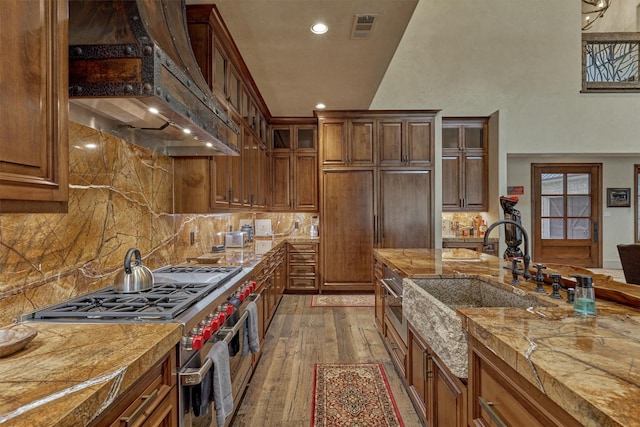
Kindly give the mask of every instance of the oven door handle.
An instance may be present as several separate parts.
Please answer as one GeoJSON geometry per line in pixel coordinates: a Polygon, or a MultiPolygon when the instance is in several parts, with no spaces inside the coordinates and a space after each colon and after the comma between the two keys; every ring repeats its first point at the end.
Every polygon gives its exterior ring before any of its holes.
{"type": "Polygon", "coordinates": [[[206,358],[204,362],[200,368],[186,368],[179,372],[178,375],[179,376],[181,385],[186,386],[191,386],[200,384],[209,370],[210,370],[212,366],[212,362],[210,358],[206,358]]]}
{"type": "Polygon", "coordinates": [[[226,332],[224,339],[225,343],[229,344],[231,340],[236,334],[244,324],[245,320],[248,318],[249,312],[245,310],[240,318],[232,328],[221,328],[219,332],[226,332]]]}
{"type": "Polygon", "coordinates": [[[400,298],[399,294],[393,289],[392,288],[388,283],[391,280],[389,279],[380,279],[381,282],[387,291],[388,292],[395,298],[400,298]]]}

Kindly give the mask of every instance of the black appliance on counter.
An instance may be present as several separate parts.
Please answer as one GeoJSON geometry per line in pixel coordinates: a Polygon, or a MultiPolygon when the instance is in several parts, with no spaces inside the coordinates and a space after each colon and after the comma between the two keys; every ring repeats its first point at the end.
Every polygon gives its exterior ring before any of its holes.
{"type": "Polygon", "coordinates": [[[249,300],[257,301],[259,296],[251,294],[257,284],[248,280],[251,269],[229,266],[168,266],[153,271],[155,283],[150,290],[132,293],[120,293],[111,286],[53,305],[23,316],[21,320],[27,322],[42,321],[51,322],[132,323],[173,322],[182,324],[182,339],[179,345],[177,362],[180,426],[210,425],[215,416],[213,404],[207,414],[194,415],[191,401],[191,388],[197,387],[211,367],[211,361],[206,357],[213,344],[222,340],[229,344],[233,342],[233,349],[230,353],[230,369],[235,406],[239,401],[252,369],[252,358],[250,354],[243,355],[243,327],[248,315],[246,308],[249,300]]]}

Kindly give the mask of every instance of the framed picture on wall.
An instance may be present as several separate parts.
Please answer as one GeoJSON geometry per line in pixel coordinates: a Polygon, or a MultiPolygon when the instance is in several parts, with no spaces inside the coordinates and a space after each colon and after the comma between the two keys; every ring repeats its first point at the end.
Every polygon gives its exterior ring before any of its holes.
{"type": "Polygon", "coordinates": [[[630,207],[630,188],[607,188],[607,207],[630,207]]]}

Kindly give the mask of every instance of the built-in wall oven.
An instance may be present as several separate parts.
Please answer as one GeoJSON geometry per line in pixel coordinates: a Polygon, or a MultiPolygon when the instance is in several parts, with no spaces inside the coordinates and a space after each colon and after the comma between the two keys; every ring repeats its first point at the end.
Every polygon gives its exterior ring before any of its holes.
{"type": "Polygon", "coordinates": [[[403,290],[402,277],[396,272],[385,265],[383,277],[381,280],[385,292],[384,297],[384,313],[385,317],[398,333],[406,346],[407,343],[408,329],[407,322],[402,309],[403,290]]]}

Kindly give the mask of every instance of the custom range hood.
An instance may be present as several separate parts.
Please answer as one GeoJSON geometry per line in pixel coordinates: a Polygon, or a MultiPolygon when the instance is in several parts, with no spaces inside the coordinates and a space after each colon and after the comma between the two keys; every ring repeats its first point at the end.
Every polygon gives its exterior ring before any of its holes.
{"type": "Polygon", "coordinates": [[[228,118],[205,81],[191,47],[186,25],[185,0],[70,0],[69,5],[69,80],[70,118],[74,120],[169,156],[187,156],[238,155],[239,128],[228,118]]]}

